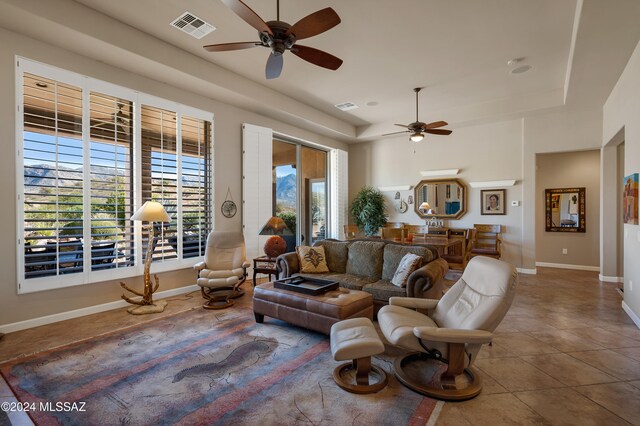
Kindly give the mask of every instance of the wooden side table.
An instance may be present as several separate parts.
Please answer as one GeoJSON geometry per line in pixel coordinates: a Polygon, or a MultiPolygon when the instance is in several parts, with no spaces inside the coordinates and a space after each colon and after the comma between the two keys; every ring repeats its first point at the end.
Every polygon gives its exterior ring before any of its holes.
{"type": "Polygon", "coordinates": [[[265,274],[269,276],[269,280],[271,281],[271,275],[275,275],[277,280],[279,271],[278,271],[276,263],[276,258],[272,258],[265,256],[253,258],[253,286],[256,287],[256,274],[258,273],[265,274]]]}

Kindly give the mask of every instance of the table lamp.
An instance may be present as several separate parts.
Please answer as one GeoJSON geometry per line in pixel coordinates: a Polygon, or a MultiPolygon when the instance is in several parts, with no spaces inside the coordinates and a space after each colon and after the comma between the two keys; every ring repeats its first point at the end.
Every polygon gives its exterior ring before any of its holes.
{"type": "Polygon", "coordinates": [[[154,222],[170,222],[170,218],[164,208],[160,203],[153,201],[147,201],[131,216],[130,220],[137,221],[150,222],[149,227],[148,246],[144,266],[144,290],[143,294],[128,287],[121,281],[121,286],[126,290],[138,296],[142,296],[142,300],[132,300],[124,295],[120,296],[127,302],[138,306],[129,307],[128,312],[132,314],[142,314],[162,312],[168,303],[164,299],[154,303],[151,295],[159,288],[159,278],[154,274],[155,286],[151,283],[150,269],[154,247],[154,222]]]}
{"type": "Polygon", "coordinates": [[[419,206],[419,210],[425,214],[432,214],[434,213],[429,203],[428,202],[424,202],[419,206]]]}
{"type": "Polygon", "coordinates": [[[273,258],[277,257],[285,252],[287,247],[285,240],[282,237],[282,235],[294,235],[290,229],[287,226],[282,218],[274,216],[268,220],[259,233],[259,235],[271,235],[272,237],[267,240],[264,246],[264,252],[269,258],[273,258]]]}

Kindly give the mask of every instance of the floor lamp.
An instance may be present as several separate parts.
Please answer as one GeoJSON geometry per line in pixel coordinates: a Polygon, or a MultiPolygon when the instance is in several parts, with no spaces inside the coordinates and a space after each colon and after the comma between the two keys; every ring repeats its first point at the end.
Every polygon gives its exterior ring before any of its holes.
{"type": "Polygon", "coordinates": [[[128,312],[132,314],[145,314],[162,312],[167,305],[167,301],[161,300],[154,303],[152,297],[153,293],[159,288],[159,278],[154,274],[155,283],[155,287],[152,282],[150,275],[150,269],[154,247],[154,222],[170,222],[170,218],[161,204],[154,201],[147,201],[136,211],[130,219],[134,221],[150,222],[148,226],[149,230],[148,245],[144,266],[144,292],[141,293],[128,287],[125,283],[121,282],[121,286],[126,290],[136,295],[142,297],[142,300],[134,300],[123,295],[121,297],[129,303],[136,305],[129,308],[128,312]]]}

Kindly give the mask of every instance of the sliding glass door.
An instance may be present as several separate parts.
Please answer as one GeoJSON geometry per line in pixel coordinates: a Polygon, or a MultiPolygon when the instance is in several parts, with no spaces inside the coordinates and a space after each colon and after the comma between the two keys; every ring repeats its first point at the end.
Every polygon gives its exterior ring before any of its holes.
{"type": "Polygon", "coordinates": [[[295,236],[285,237],[287,244],[287,251],[294,251],[297,244],[310,244],[326,237],[327,215],[327,152],[292,142],[273,139],[273,215],[283,219],[295,236]]]}
{"type": "Polygon", "coordinates": [[[316,241],[326,238],[327,214],[327,152],[311,148],[304,146],[300,146],[302,167],[301,174],[301,183],[304,194],[303,201],[303,214],[301,211],[303,234],[309,236],[308,244],[311,245],[316,241]]]}

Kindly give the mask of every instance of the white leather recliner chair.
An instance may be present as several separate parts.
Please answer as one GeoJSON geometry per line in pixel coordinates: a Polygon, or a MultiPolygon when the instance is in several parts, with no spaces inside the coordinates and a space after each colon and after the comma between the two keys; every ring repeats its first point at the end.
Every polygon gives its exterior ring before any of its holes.
{"type": "Polygon", "coordinates": [[[243,233],[234,231],[212,231],[207,238],[204,261],[193,265],[198,272],[197,284],[201,287],[202,296],[208,301],[204,304],[204,309],[221,309],[234,305],[232,299],[242,296],[245,292],[238,287],[245,282],[247,275],[247,268],[251,265],[246,259],[246,253],[243,233]]]}
{"type": "Polygon", "coordinates": [[[517,274],[514,267],[506,262],[486,257],[475,257],[468,264],[462,276],[440,300],[394,297],[390,298],[390,305],[382,307],[378,314],[380,328],[387,340],[392,344],[414,352],[396,359],[394,365],[395,374],[402,383],[415,391],[435,398],[449,400],[463,400],[475,397],[481,390],[481,379],[472,366],[482,345],[492,342],[493,332],[503,319],[511,304],[515,293],[517,274]]]}

